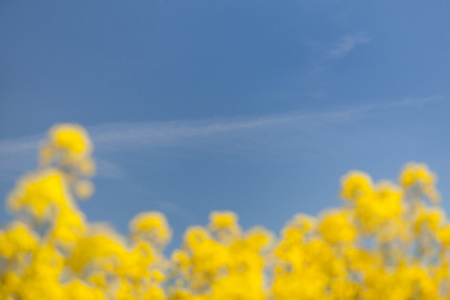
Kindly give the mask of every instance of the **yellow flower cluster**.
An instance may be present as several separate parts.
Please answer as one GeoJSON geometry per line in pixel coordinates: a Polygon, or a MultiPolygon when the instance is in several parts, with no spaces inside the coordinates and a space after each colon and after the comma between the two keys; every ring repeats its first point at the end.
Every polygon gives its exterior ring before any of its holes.
{"type": "Polygon", "coordinates": [[[130,221],[130,232],[122,236],[106,225],[89,223],[77,205],[77,200],[89,197],[94,190],[89,178],[95,173],[95,165],[92,159],[92,146],[86,131],[78,125],[66,124],[52,127],[40,150],[38,170],[25,176],[19,181],[7,200],[7,207],[17,218],[0,231],[0,300],[91,300],[148,300],[152,299],[177,300],[285,300],[292,299],[319,300],[364,299],[369,300],[450,299],[450,225],[439,205],[440,198],[435,186],[437,178],[425,165],[413,163],[406,165],[401,173],[397,184],[385,181],[373,183],[368,174],[353,171],[343,177],[341,183],[342,207],[326,211],[316,217],[298,213],[283,229],[279,237],[264,228],[257,227],[244,231],[239,225],[237,215],[230,211],[212,212],[208,226],[195,226],[187,229],[181,246],[168,257],[164,256],[164,248],[170,240],[172,233],[164,215],[158,212],[143,212],[130,221]]]}

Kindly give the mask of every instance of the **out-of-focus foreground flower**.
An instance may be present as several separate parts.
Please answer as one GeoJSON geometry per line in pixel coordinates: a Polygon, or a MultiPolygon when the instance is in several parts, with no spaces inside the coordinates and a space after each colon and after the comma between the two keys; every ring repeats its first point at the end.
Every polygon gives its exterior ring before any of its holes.
{"type": "Polygon", "coordinates": [[[424,164],[409,163],[402,170],[397,184],[385,181],[373,183],[369,175],[354,171],[344,176],[341,182],[342,207],[326,211],[316,217],[299,214],[286,224],[279,237],[265,229],[257,227],[244,232],[239,225],[237,215],[230,211],[212,212],[209,225],[187,228],[183,245],[166,258],[163,252],[171,237],[171,230],[164,215],[158,212],[143,212],[130,221],[130,233],[123,236],[104,225],[90,224],[77,205],[77,201],[88,197],[95,191],[90,179],[95,172],[91,143],[86,131],[78,125],[64,124],[52,128],[40,150],[38,170],[24,176],[7,198],[7,206],[16,219],[0,231],[0,300],[26,300],[47,299],[64,300],[115,299],[119,300],[144,299],[248,300],[277,299],[384,299],[450,299],[449,261],[450,257],[450,225],[439,205],[440,198],[435,186],[437,178],[424,164]]]}

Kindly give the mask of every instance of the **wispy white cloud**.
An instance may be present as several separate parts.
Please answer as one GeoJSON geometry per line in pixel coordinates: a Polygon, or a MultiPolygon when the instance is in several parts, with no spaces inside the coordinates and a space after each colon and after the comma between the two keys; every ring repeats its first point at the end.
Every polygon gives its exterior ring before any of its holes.
{"type": "Polygon", "coordinates": [[[8,181],[15,180],[20,173],[26,171],[33,169],[36,165],[37,152],[40,142],[44,138],[44,134],[31,136],[14,139],[8,139],[0,140],[0,181],[8,181]]]}
{"type": "Polygon", "coordinates": [[[183,144],[202,139],[219,139],[228,135],[250,134],[265,131],[279,131],[294,129],[307,132],[319,127],[322,128],[334,123],[349,121],[373,110],[395,109],[401,107],[416,106],[440,99],[441,95],[420,98],[406,98],[396,101],[371,103],[359,106],[355,106],[345,109],[314,113],[294,113],[256,117],[246,117],[219,119],[191,120],[183,121],[161,122],[131,123],[118,123],[101,125],[89,128],[94,144],[99,147],[117,145],[132,145],[157,147],[183,144]]]}
{"type": "Polygon", "coordinates": [[[304,122],[304,126],[316,124],[322,124],[336,121],[347,118],[352,114],[352,110],[346,111],[329,112],[318,114],[297,114],[271,115],[260,117],[244,117],[221,119],[189,120],[184,121],[162,122],[136,123],[122,123],[108,124],[94,127],[89,129],[94,143],[99,146],[115,144],[146,145],[155,147],[173,145],[187,142],[191,140],[214,138],[231,134],[259,131],[265,129],[270,129],[292,125],[298,125],[304,122]]]}
{"type": "Polygon", "coordinates": [[[99,177],[107,178],[112,179],[121,179],[125,177],[125,173],[122,168],[118,165],[107,160],[103,158],[100,158],[96,160],[96,176],[99,177]]]}
{"type": "MultiPolygon", "coordinates": [[[[441,95],[421,98],[407,98],[396,101],[372,103],[360,106],[354,106],[344,109],[314,113],[294,113],[253,117],[246,117],[215,119],[175,121],[167,122],[118,123],[93,126],[88,128],[97,151],[100,155],[98,162],[99,175],[103,177],[118,178],[124,177],[120,167],[101,157],[102,153],[125,151],[130,148],[142,148],[193,147],[198,150],[205,150],[201,147],[207,147],[210,152],[230,152],[249,151],[243,148],[246,144],[252,149],[258,148],[270,152],[268,145],[280,145],[279,149],[283,148],[283,143],[294,138],[308,144],[308,140],[317,131],[332,127],[336,124],[353,121],[366,115],[370,112],[418,106],[443,98],[441,95]]],[[[34,159],[39,143],[44,134],[16,139],[0,140],[0,173],[6,173],[15,170],[26,170],[24,164],[29,165],[30,157],[34,159]]]]}
{"type": "Polygon", "coordinates": [[[44,134],[37,135],[29,136],[15,139],[8,139],[0,140],[0,156],[6,154],[13,153],[28,152],[37,150],[39,146],[40,142],[44,137],[44,134]]]}
{"type": "Polygon", "coordinates": [[[340,58],[344,56],[350,52],[358,45],[366,43],[370,41],[370,38],[364,33],[357,33],[355,34],[343,36],[340,41],[333,47],[329,50],[328,54],[330,58],[340,58]]]}
{"type": "Polygon", "coordinates": [[[305,45],[310,48],[311,53],[313,54],[311,60],[312,66],[302,76],[303,79],[309,80],[318,78],[330,69],[330,61],[340,59],[344,57],[354,50],[359,45],[370,42],[371,40],[367,34],[363,32],[357,32],[357,33],[341,36],[337,42],[321,41],[316,40],[312,41],[311,40],[305,41],[305,45]]]}

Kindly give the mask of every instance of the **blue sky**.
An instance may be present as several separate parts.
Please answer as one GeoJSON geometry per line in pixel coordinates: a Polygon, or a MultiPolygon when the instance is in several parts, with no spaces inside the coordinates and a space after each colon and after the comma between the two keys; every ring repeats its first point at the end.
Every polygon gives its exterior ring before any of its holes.
{"type": "MultiPolygon", "coordinates": [[[[450,4],[439,1],[290,1],[194,0],[190,1],[154,0],[35,1],[3,0],[0,5],[0,194],[4,200],[20,175],[33,169],[39,141],[53,124],[64,122],[80,123],[88,129],[96,146],[95,155],[98,165],[95,197],[81,204],[90,221],[109,221],[120,231],[125,232],[129,219],[142,210],[157,210],[165,212],[174,229],[176,245],[187,225],[206,224],[209,211],[229,209],[238,213],[245,228],[261,224],[277,232],[296,212],[315,214],[326,208],[339,205],[338,193],[340,177],[352,168],[369,172],[377,180],[385,178],[395,180],[402,166],[410,161],[424,162],[440,175],[439,188],[444,198],[443,206],[449,211],[450,205],[444,200],[450,193],[450,141],[448,137],[450,104],[450,17],[450,4]]],[[[0,209],[0,224],[9,219],[4,209],[0,209]]]]}

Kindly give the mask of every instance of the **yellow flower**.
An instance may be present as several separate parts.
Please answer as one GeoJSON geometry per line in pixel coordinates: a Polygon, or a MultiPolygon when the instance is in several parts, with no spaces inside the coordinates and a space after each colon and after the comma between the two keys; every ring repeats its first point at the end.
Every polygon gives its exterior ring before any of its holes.
{"type": "Polygon", "coordinates": [[[261,227],[254,227],[247,231],[244,236],[244,240],[248,245],[251,249],[253,249],[257,251],[263,247],[269,245],[273,239],[272,233],[266,229],[261,227]]]}
{"type": "Polygon", "coordinates": [[[450,246],[450,225],[446,225],[438,230],[437,235],[441,243],[446,246],[450,246]]]}
{"type": "Polygon", "coordinates": [[[50,139],[40,149],[40,171],[26,176],[20,181],[8,198],[8,206],[16,219],[0,231],[0,300],[88,300],[92,299],[143,300],[264,300],[319,299],[336,300],[359,299],[369,300],[450,299],[449,263],[450,226],[443,210],[437,205],[436,176],[423,164],[408,164],[400,176],[401,188],[386,180],[374,185],[368,174],[352,171],[342,178],[341,195],[346,202],[342,208],[326,211],[318,217],[298,214],[284,226],[278,239],[269,231],[259,226],[243,231],[238,223],[238,216],[230,211],[212,212],[208,226],[191,226],[185,231],[183,244],[174,250],[170,259],[164,255],[163,248],[169,241],[172,233],[165,216],[158,212],[143,212],[130,221],[130,235],[122,236],[105,225],[96,225],[89,222],[74,200],[74,194],[80,198],[90,196],[93,187],[86,177],[93,175],[95,165],[91,157],[91,146],[86,131],[77,125],[65,124],[50,129],[50,139]],[[424,196],[432,201],[435,205],[422,201],[424,196]]]}
{"type": "Polygon", "coordinates": [[[95,265],[97,261],[100,263],[100,267],[110,270],[115,267],[121,264],[121,260],[129,255],[124,246],[120,236],[106,228],[98,228],[91,231],[88,236],[82,237],[78,239],[67,262],[68,266],[76,273],[81,273],[86,266],[91,263],[95,265]]]}
{"type": "Polygon", "coordinates": [[[336,211],[330,211],[324,215],[318,229],[327,242],[334,244],[340,242],[349,242],[353,241],[356,237],[356,230],[351,224],[348,219],[349,218],[348,214],[344,211],[334,210],[336,211]]]}
{"type": "Polygon", "coordinates": [[[207,230],[199,226],[193,226],[195,227],[191,227],[185,232],[184,237],[184,239],[188,246],[192,248],[202,245],[211,240],[211,237],[207,230]]]}
{"type": "Polygon", "coordinates": [[[58,170],[50,169],[43,172],[28,175],[22,179],[10,195],[8,200],[9,208],[14,211],[27,210],[31,212],[33,216],[42,219],[50,206],[56,207],[56,211],[59,206],[66,206],[70,201],[69,195],[67,191],[66,183],[61,173],[58,170]]]}
{"type": "Polygon", "coordinates": [[[65,299],[70,300],[99,300],[106,299],[101,290],[95,287],[90,287],[85,283],[79,280],[76,280],[71,282],[65,286],[65,291],[66,295],[65,299]]]}
{"type": "Polygon", "coordinates": [[[88,158],[82,160],[77,166],[80,173],[87,176],[92,176],[95,172],[95,167],[96,169],[95,163],[92,159],[88,158]]]}
{"type": "Polygon", "coordinates": [[[83,199],[85,199],[91,197],[95,189],[93,184],[89,181],[80,181],[75,184],[75,191],[74,191],[78,198],[83,199]]]}
{"type": "Polygon", "coordinates": [[[171,258],[173,262],[178,268],[182,270],[186,270],[189,266],[190,263],[188,255],[183,251],[181,250],[175,250],[172,255],[171,258]]]}
{"type": "Polygon", "coordinates": [[[420,233],[423,230],[428,230],[435,231],[438,229],[439,225],[445,217],[444,218],[444,214],[441,209],[437,208],[423,208],[419,210],[419,211],[414,223],[414,229],[416,233],[420,233]]]}
{"type": "Polygon", "coordinates": [[[228,211],[224,211],[222,212],[214,212],[210,214],[210,221],[209,228],[214,231],[225,230],[233,230],[236,228],[238,219],[236,214],[232,212],[228,211]]]}
{"type": "Polygon", "coordinates": [[[355,215],[360,225],[363,232],[370,233],[379,230],[380,226],[384,225],[389,221],[395,221],[400,217],[403,211],[403,196],[401,190],[389,182],[381,182],[376,185],[374,191],[370,194],[359,197],[355,203],[354,209],[355,215]]]}
{"type": "Polygon", "coordinates": [[[369,175],[365,173],[358,171],[352,171],[347,174],[341,178],[341,196],[343,199],[355,201],[358,197],[369,194],[373,191],[372,185],[372,181],[369,175]]]}
{"type": "Polygon", "coordinates": [[[129,225],[132,234],[135,239],[147,238],[158,244],[163,245],[170,241],[172,232],[167,222],[166,217],[162,214],[158,212],[145,212],[140,214],[133,218],[129,225]]]}
{"type": "Polygon", "coordinates": [[[62,206],[59,211],[50,234],[51,238],[62,243],[72,243],[77,241],[85,232],[85,218],[83,213],[74,207],[66,206],[62,206]]]}
{"type": "Polygon", "coordinates": [[[67,150],[70,154],[82,155],[91,151],[91,145],[86,131],[81,126],[74,124],[60,124],[62,125],[57,125],[51,128],[49,132],[50,137],[53,144],[62,149],[67,150]]]}
{"type": "Polygon", "coordinates": [[[12,224],[7,230],[3,232],[0,231],[0,256],[3,256],[9,259],[15,255],[27,252],[32,252],[38,248],[38,239],[36,235],[23,223],[16,222],[12,224]]]}
{"type": "Polygon", "coordinates": [[[430,171],[426,165],[417,163],[408,163],[403,169],[401,173],[399,181],[403,186],[408,187],[413,185],[417,183],[430,184],[434,184],[436,180],[436,175],[430,171]]]}
{"type": "Polygon", "coordinates": [[[293,218],[286,226],[286,228],[294,228],[303,234],[305,234],[312,231],[317,225],[317,221],[314,217],[304,214],[296,214],[293,218]]]}
{"type": "Polygon", "coordinates": [[[436,189],[437,176],[429,170],[427,166],[423,164],[413,163],[408,163],[403,169],[399,179],[400,182],[405,189],[410,190],[414,187],[419,188],[413,191],[415,196],[425,195],[431,202],[435,204],[439,203],[440,199],[440,195],[436,189]]]}
{"type": "Polygon", "coordinates": [[[376,212],[382,220],[386,220],[394,218],[399,217],[403,210],[402,202],[403,196],[401,190],[397,187],[388,182],[382,182],[376,185],[376,192],[374,201],[376,202],[376,212]]]}

